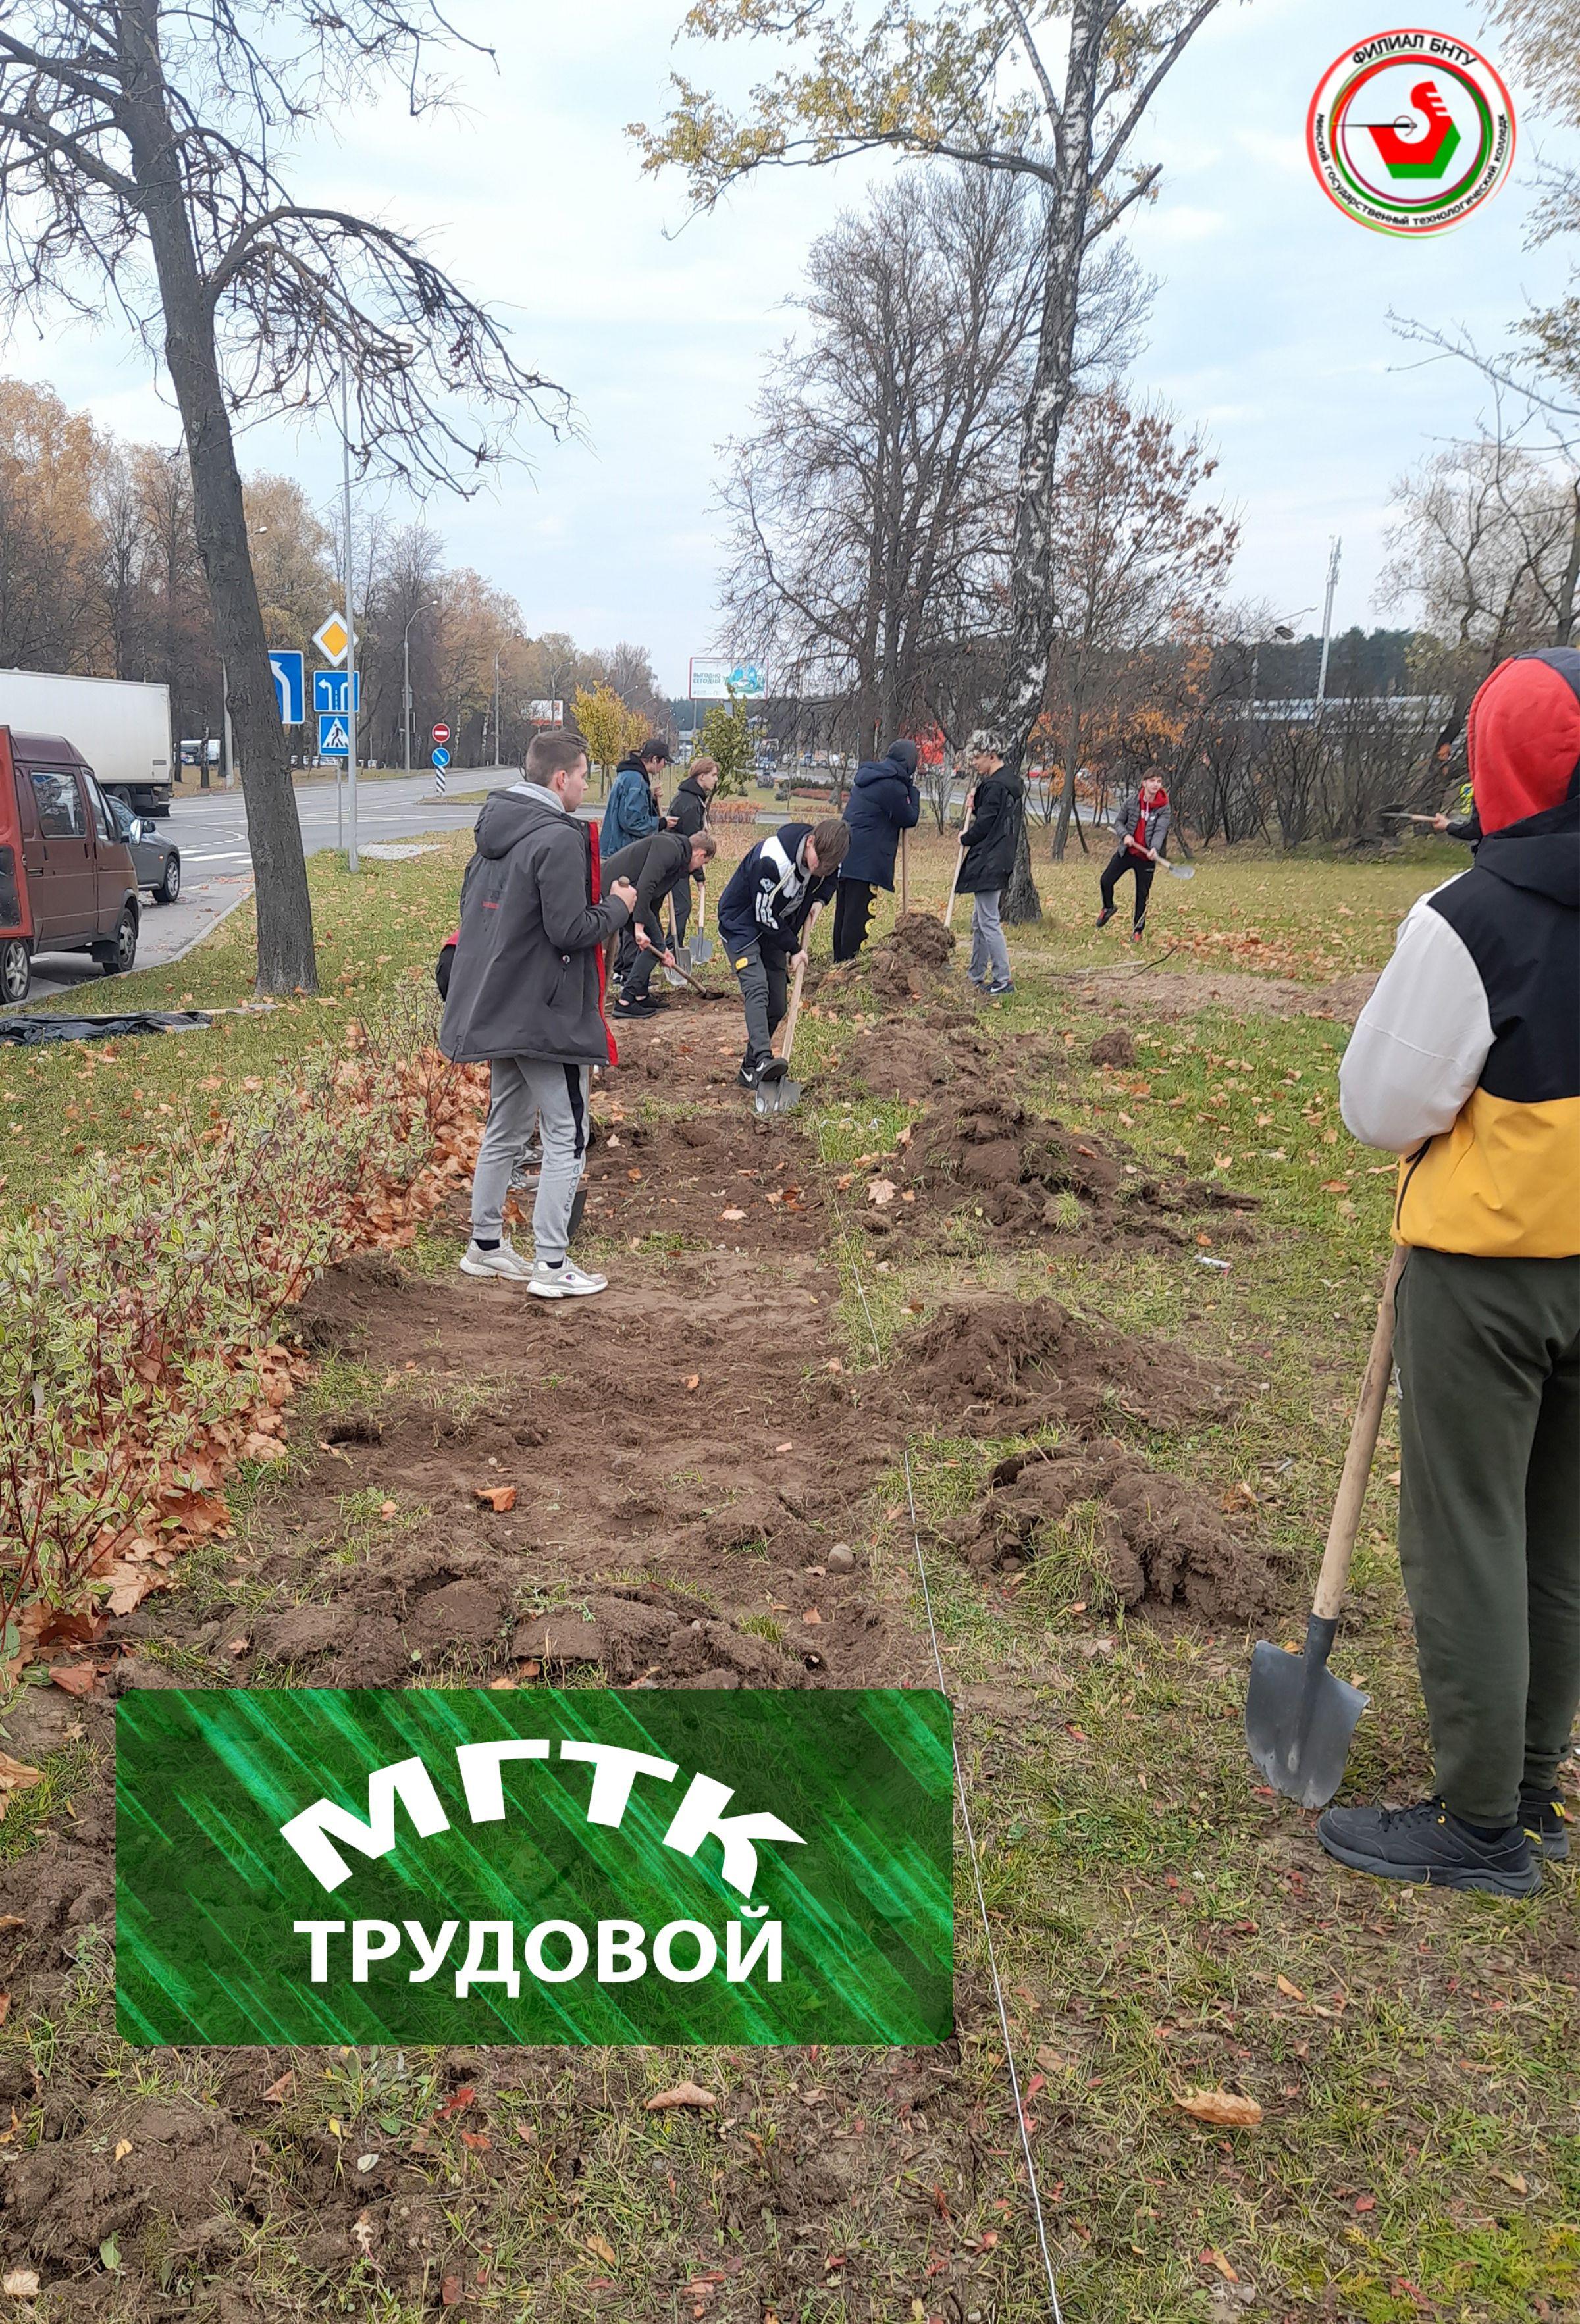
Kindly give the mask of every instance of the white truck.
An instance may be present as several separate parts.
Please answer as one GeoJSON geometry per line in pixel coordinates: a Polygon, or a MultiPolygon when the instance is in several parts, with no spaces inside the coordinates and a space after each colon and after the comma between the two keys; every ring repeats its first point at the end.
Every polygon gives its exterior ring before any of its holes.
{"type": "Polygon", "coordinates": [[[0,723],[16,733],[58,736],[69,740],[106,790],[120,798],[135,815],[169,815],[171,797],[171,734],[169,690],[166,685],[14,669],[0,669],[0,723]]]}

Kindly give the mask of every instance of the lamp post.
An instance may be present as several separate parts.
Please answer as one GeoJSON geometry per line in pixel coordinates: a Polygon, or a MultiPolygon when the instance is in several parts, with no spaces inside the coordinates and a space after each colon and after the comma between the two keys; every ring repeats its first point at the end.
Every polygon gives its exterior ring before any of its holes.
{"type": "Polygon", "coordinates": [[[411,724],[412,700],[410,678],[410,661],[409,642],[411,627],[420,613],[432,609],[432,601],[426,601],[413,609],[404,626],[402,644],[403,666],[403,751],[404,770],[407,775],[411,774],[411,724]]]}
{"type": "Polygon", "coordinates": [[[497,769],[501,764],[500,707],[500,651],[496,650],[494,659],[494,698],[493,702],[495,752],[494,764],[497,769]]]}

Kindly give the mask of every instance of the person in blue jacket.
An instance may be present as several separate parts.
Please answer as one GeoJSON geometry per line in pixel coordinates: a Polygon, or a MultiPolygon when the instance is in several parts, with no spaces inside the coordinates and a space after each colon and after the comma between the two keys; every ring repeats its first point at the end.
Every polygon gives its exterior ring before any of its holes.
{"type": "Polygon", "coordinates": [[[875,888],[893,891],[896,855],[901,834],[918,825],[921,797],[916,779],[918,752],[915,742],[901,738],[892,742],[882,760],[864,762],[856,771],[844,813],[851,835],[848,853],[840,870],[835,916],[833,956],[837,963],[855,959],[865,939],[875,888]]]}
{"type": "Polygon", "coordinates": [[[657,788],[661,769],[670,763],[670,754],[665,743],[651,738],[620,761],[605,807],[600,832],[600,856],[603,860],[661,828],[674,828],[674,818],[661,814],[657,788]]]}

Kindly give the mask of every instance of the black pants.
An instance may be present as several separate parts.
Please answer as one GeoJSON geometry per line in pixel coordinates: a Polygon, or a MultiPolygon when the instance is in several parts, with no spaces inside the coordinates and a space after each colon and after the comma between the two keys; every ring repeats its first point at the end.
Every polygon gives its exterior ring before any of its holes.
{"type": "Polygon", "coordinates": [[[674,924],[674,940],[677,952],[685,944],[689,922],[691,879],[689,872],[685,872],[676,881],[669,892],[674,924]]]}
{"type": "Polygon", "coordinates": [[[624,998],[633,1001],[646,997],[657,955],[653,950],[642,948],[636,944],[633,923],[628,922],[621,931],[614,969],[624,998]]]}
{"type": "Polygon", "coordinates": [[[1157,868],[1151,862],[1122,845],[1112,857],[1100,876],[1100,890],[1104,909],[1110,912],[1115,908],[1114,889],[1116,881],[1126,872],[1133,872],[1135,884],[1134,925],[1138,929],[1144,925],[1150,893],[1157,868]]]}
{"type": "Polygon", "coordinates": [[[837,883],[832,956],[837,963],[855,959],[864,943],[873,899],[873,883],[843,877],[837,883]]]}

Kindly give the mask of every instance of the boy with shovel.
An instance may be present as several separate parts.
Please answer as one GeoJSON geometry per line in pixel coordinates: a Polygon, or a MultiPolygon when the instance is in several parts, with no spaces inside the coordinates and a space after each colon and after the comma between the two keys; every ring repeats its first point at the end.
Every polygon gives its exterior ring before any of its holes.
{"type": "Polygon", "coordinates": [[[1409,1249],[1395,1296],[1401,1450],[1399,1545],[1434,1749],[1436,1796],[1408,1809],[1330,1808],[1317,1826],[1321,1844],[1341,1862],[1380,1877],[1520,1895],[1539,1885],[1542,1859],[1569,1853],[1557,1775],[1580,1700],[1580,650],[1567,647],[1520,654],[1502,663],[1482,686],[1468,712],[1468,757],[1482,842],[1473,868],[1417,901],[1347,1048],[1339,1076],[1344,1120],[1356,1138],[1401,1156],[1394,1239],[1409,1249]]]}
{"type": "Polygon", "coordinates": [[[746,1026],[746,1047],[738,1076],[741,1086],[755,1092],[760,1083],[782,1078],[787,1065],[772,1053],[772,1036],[786,1014],[790,971],[805,962],[806,930],[810,915],[834,894],[839,867],[848,851],[850,833],[843,819],[830,817],[814,826],[790,822],[747,851],[725,889],[718,908],[717,925],[742,991],[746,1026]]]}

